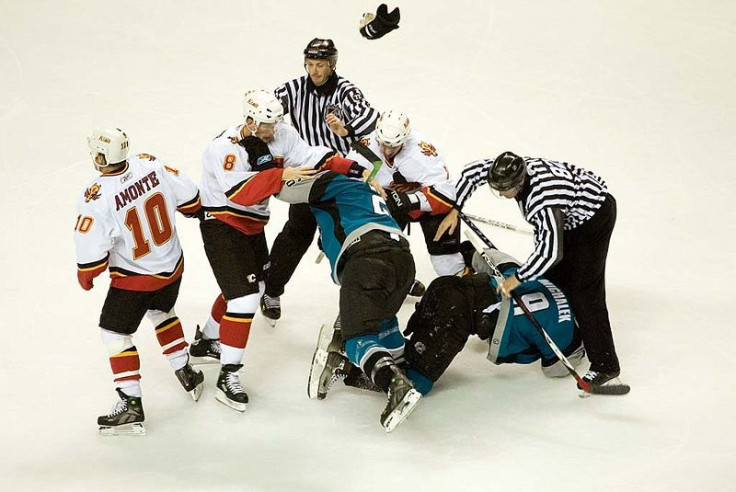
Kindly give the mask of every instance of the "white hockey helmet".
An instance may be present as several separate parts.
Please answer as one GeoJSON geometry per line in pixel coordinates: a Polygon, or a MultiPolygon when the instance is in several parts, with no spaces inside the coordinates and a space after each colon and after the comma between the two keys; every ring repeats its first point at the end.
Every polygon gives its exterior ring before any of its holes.
{"type": "Polygon", "coordinates": [[[252,90],[245,93],[243,105],[245,118],[251,117],[257,124],[265,123],[270,124],[274,124],[282,121],[284,112],[283,107],[279,100],[271,93],[264,90],[252,90]]]}
{"type": "Polygon", "coordinates": [[[411,127],[409,119],[405,114],[395,110],[389,110],[382,112],[376,124],[376,137],[379,143],[391,147],[399,147],[408,139],[411,132],[411,127]]]}
{"type": "Polygon", "coordinates": [[[87,139],[91,157],[98,169],[117,164],[125,161],[127,157],[129,149],[129,139],[125,132],[117,128],[97,128],[87,139]],[[99,156],[105,157],[101,160],[99,156]]]}

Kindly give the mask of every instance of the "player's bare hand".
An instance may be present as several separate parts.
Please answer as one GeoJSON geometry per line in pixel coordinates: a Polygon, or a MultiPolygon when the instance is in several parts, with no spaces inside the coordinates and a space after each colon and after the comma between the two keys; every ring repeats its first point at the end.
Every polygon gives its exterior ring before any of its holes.
{"type": "Polygon", "coordinates": [[[504,297],[509,298],[513,290],[521,284],[515,275],[513,275],[506,278],[497,288],[497,292],[503,295],[504,297]]]}
{"type": "Polygon", "coordinates": [[[348,136],[348,132],[344,125],[344,122],[334,114],[331,113],[326,116],[325,120],[328,125],[333,132],[342,137],[348,136]]]}
{"type": "Polygon", "coordinates": [[[453,234],[458,224],[458,213],[456,209],[452,209],[446,216],[439,225],[436,233],[434,237],[434,241],[439,241],[442,236],[446,233],[449,235],[453,234]]]}
{"type": "Polygon", "coordinates": [[[283,169],[282,180],[287,181],[302,179],[308,179],[312,177],[318,171],[312,168],[303,168],[287,167],[283,169]]]}

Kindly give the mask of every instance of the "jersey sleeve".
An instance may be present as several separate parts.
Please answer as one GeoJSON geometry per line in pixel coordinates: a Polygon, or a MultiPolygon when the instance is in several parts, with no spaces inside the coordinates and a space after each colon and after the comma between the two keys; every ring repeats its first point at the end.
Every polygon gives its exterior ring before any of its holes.
{"type": "Polygon", "coordinates": [[[88,291],[92,286],[92,280],[107,269],[109,253],[114,247],[114,226],[112,221],[108,220],[103,209],[105,205],[103,201],[89,201],[84,197],[80,197],[77,206],[78,217],[74,232],[74,238],[76,250],[77,268],[77,275],[80,285],[88,291]]]}
{"type": "Polygon", "coordinates": [[[536,279],[541,276],[562,259],[563,253],[563,223],[564,217],[561,210],[556,208],[546,207],[530,217],[530,223],[535,227],[535,241],[534,250],[526,261],[518,270],[516,274],[518,280],[522,282],[536,279]]]}
{"type": "Polygon", "coordinates": [[[283,139],[283,148],[284,152],[283,159],[283,163],[284,167],[305,167],[316,168],[322,166],[328,158],[334,154],[334,150],[324,146],[310,146],[307,142],[302,139],[294,128],[284,124],[279,130],[283,133],[279,137],[283,139]]]}
{"type": "Polygon", "coordinates": [[[162,177],[173,192],[176,200],[177,211],[185,215],[189,216],[193,215],[202,208],[198,186],[188,176],[177,169],[169,166],[165,163],[157,159],[163,170],[162,177]]]}
{"type": "Polygon", "coordinates": [[[344,123],[349,136],[361,136],[369,134],[374,130],[379,114],[370,104],[365,98],[361,90],[354,86],[346,91],[342,101],[345,110],[349,120],[344,123]]]}
{"type": "Polygon", "coordinates": [[[470,163],[465,166],[455,186],[456,194],[456,202],[458,207],[462,208],[473,193],[486,179],[490,168],[494,159],[482,159],[470,163]]]}

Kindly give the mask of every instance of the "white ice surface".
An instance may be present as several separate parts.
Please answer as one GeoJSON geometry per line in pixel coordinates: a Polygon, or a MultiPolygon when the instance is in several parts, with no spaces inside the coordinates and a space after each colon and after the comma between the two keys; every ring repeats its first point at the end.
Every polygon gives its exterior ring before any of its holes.
{"type": "MultiPolygon", "coordinates": [[[[736,75],[736,5],[727,1],[402,1],[401,29],[371,43],[358,35],[357,20],[379,3],[311,1],[5,1],[0,2],[0,181],[2,185],[0,411],[0,485],[3,490],[122,490],[385,491],[401,490],[648,491],[723,491],[736,489],[736,448],[733,302],[734,230],[736,75]],[[301,49],[314,36],[333,37],[340,51],[339,72],[358,84],[376,108],[401,108],[447,155],[453,173],[471,160],[507,151],[571,161],[602,174],[619,203],[619,214],[608,260],[608,302],[625,381],[633,386],[630,396],[578,398],[572,379],[548,381],[536,367],[490,365],[482,342],[472,341],[430,395],[393,434],[386,436],[378,422],[384,399],[337,386],[324,402],[306,398],[307,371],[320,324],[334,320],[338,290],[330,282],[326,263],[314,265],[315,249],[309,251],[283,297],[284,317],[275,330],[256,318],[247,350],[244,381],[253,404],[241,415],[214,401],[215,367],[206,369],[208,387],[197,405],[179,388],[146,322],[135,337],[141,356],[148,435],[143,438],[99,438],[94,420],[115,402],[107,360],[96,325],[109,280],[101,276],[90,293],[77,287],[72,236],[75,198],[94,173],[84,139],[96,125],[116,125],[128,131],[134,150],[151,152],[199,179],[201,152],[210,138],[241,119],[240,96],[248,88],[271,88],[302,73],[301,49]]],[[[196,222],[178,220],[187,260],[178,310],[189,336],[205,319],[217,288],[203,253],[196,222]]],[[[515,206],[480,188],[468,206],[468,211],[523,225],[515,206]]],[[[527,237],[485,228],[502,248],[524,258],[531,246],[527,237]]],[[[420,278],[428,282],[434,276],[417,228],[411,238],[420,278]]],[[[286,207],[276,201],[267,234],[271,241],[284,222],[286,207]]],[[[413,306],[407,301],[399,316],[404,323],[413,306]]]]}

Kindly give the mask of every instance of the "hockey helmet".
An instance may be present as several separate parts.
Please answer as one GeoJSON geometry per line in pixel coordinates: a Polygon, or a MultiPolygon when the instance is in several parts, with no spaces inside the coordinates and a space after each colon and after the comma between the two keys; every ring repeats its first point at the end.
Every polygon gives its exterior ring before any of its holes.
{"type": "Polygon", "coordinates": [[[275,124],[282,121],[284,112],[281,102],[271,93],[264,90],[252,90],[245,93],[243,104],[244,116],[252,118],[258,124],[264,123],[271,124],[275,124]]]}
{"type": "Polygon", "coordinates": [[[337,61],[338,51],[331,39],[315,38],[309,42],[303,53],[306,60],[307,59],[326,59],[333,63],[337,61]]]}
{"type": "Polygon", "coordinates": [[[117,164],[125,161],[127,157],[129,149],[129,140],[126,134],[121,129],[115,128],[98,128],[87,138],[90,154],[95,164],[98,169],[117,164]]]}
{"type": "Polygon", "coordinates": [[[390,147],[400,147],[409,138],[411,131],[411,127],[409,119],[405,114],[394,110],[383,111],[379,117],[376,124],[376,138],[380,144],[390,147]]]}
{"type": "Polygon", "coordinates": [[[510,190],[517,186],[523,181],[526,170],[526,165],[523,158],[511,152],[507,151],[497,156],[489,170],[487,178],[489,184],[492,189],[501,192],[510,190]]]}

